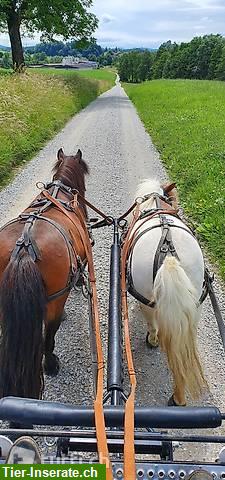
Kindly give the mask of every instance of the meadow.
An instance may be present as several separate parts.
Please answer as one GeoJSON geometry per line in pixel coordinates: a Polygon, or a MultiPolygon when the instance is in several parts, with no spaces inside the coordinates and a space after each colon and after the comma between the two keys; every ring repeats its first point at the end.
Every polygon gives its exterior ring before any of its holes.
{"type": "Polygon", "coordinates": [[[75,71],[72,69],[36,68],[28,70],[34,72],[58,77],[62,76],[68,78],[74,78],[74,74],[87,79],[94,81],[98,81],[100,82],[99,86],[100,90],[104,91],[106,89],[111,87],[115,84],[115,80],[116,74],[113,70],[107,68],[101,69],[89,69],[77,70],[75,71]]]}
{"type": "Polygon", "coordinates": [[[125,90],[136,107],[140,117],[144,124],[160,154],[171,180],[176,181],[182,205],[200,239],[205,245],[210,256],[218,266],[221,275],[225,280],[225,257],[224,240],[225,230],[224,226],[225,218],[225,83],[216,81],[180,80],[157,80],[134,85],[124,84],[125,90]]]}
{"type": "Polygon", "coordinates": [[[83,108],[100,94],[113,86],[115,74],[102,70],[86,71],[80,74],[70,70],[29,70],[22,74],[14,74],[7,70],[0,69],[0,187],[6,184],[15,172],[15,168],[28,160],[51,138],[62,128],[68,119],[83,108]]]}

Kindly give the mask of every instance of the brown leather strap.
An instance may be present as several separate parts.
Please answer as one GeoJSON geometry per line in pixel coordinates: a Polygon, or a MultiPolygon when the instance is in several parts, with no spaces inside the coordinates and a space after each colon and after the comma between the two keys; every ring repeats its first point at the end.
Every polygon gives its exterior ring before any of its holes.
{"type": "Polygon", "coordinates": [[[135,201],[127,211],[122,215],[118,218],[118,222],[119,221],[126,218],[129,214],[133,211],[137,204],[136,201],[135,201]]]}
{"type": "MultiPolygon", "coordinates": [[[[85,219],[81,209],[77,208],[75,213],[66,210],[58,200],[54,198],[44,189],[41,193],[47,198],[61,211],[66,215],[78,230],[80,236],[85,249],[88,264],[89,278],[92,289],[92,296],[91,300],[93,305],[94,322],[96,339],[97,359],[98,366],[97,385],[97,391],[94,406],[95,416],[96,434],[99,458],[100,463],[106,463],[106,480],[113,480],[112,468],[109,455],[106,432],[103,405],[103,385],[104,363],[101,338],[100,329],[99,313],[97,295],[95,274],[91,243],[89,237],[88,231],[86,227],[85,219]]],[[[75,205],[76,203],[76,197],[75,199],[75,205]]]]}
{"type": "Polygon", "coordinates": [[[136,480],[135,452],[134,443],[134,408],[136,384],[136,379],[133,362],[129,330],[128,311],[126,285],[126,264],[133,236],[131,233],[139,216],[140,210],[140,204],[137,202],[133,218],[129,227],[125,241],[123,245],[121,257],[121,282],[122,304],[122,309],[124,325],[124,331],[125,347],[128,370],[130,380],[131,388],[130,394],[125,407],[124,434],[124,480],[136,480]]]}
{"type": "MultiPolygon", "coordinates": [[[[87,206],[97,213],[109,223],[110,226],[112,223],[112,218],[107,215],[95,206],[84,197],[78,192],[74,195],[78,195],[78,196],[81,201],[81,203],[85,204],[87,206]]],[[[73,201],[72,202],[73,204],[73,201]]]]}

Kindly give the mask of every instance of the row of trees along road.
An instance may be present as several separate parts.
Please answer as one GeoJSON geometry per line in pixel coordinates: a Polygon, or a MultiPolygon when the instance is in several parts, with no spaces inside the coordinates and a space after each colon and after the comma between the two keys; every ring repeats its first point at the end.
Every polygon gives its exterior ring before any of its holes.
{"type": "Polygon", "coordinates": [[[80,41],[90,41],[92,34],[97,27],[98,22],[96,16],[88,11],[93,2],[92,0],[50,0],[46,1],[36,0],[0,0],[0,31],[8,32],[10,38],[12,53],[12,58],[14,69],[19,70],[24,66],[24,56],[21,38],[21,31],[31,35],[37,32],[42,32],[42,38],[46,40],[52,40],[56,35],[61,36],[64,40],[73,39],[80,41]]]}
{"type": "Polygon", "coordinates": [[[118,60],[118,72],[122,81],[131,82],[139,82],[147,80],[163,78],[208,79],[212,79],[225,80],[225,38],[220,35],[208,35],[201,37],[196,37],[191,41],[187,43],[176,44],[169,41],[162,44],[157,51],[145,51],[141,52],[133,51],[121,55],[118,60]]]}

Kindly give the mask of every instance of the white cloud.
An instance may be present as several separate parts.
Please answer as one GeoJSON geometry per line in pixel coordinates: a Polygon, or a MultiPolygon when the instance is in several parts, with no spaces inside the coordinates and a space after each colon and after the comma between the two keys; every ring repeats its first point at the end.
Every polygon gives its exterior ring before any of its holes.
{"type": "Polygon", "coordinates": [[[191,40],[196,35],[215,33],[225,34],[225,0],[159,0],[155,1],[145,0],[128,0],[94,0],[93,12],[100,18],[107,5],[107,16],[116,18],[116,22],[100,22],[99,27],[95,34],[98,42],[105,45],[114,46],[134,47],[137,46],[154,47],[167,40],[177,41],[178,42],[191,40]]]}
{"type": "MultiPolygon", "coordinates": [[[[177,41],[178,42],[191,40],[194,36],[203,34],[218,33],[225,35],[225,0],[135,0],[93,0],[93,4],[92,11],[96,14],[99,19],[99,26],[94,35],[99,43],[105,46],[132,47],[138,46],[147,47],[154,47],[167,40],[177,41]]],[[[26,45],[32,44],[39,40],[37,37],[33,40],[25,40],[26,45]]],[[[6,43],[6,37],[0,36],[0,43],[6,43]]]]}
{"type": "Polygon", "coordinates": [[[110,23],[114,21],[115,20],[117,19],[111,15],[107,14],[103,14],[100,19],[100,20],[103,24],[108,23],[110,23]]]}

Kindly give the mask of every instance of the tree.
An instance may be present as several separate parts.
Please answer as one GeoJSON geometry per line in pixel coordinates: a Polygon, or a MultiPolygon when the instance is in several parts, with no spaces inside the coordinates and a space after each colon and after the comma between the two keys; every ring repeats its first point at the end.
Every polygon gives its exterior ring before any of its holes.
{"type": "Polygon", "coordinates": [[[172,43],[169,39],[169,41],[162,43],[159,48],[156,54],[155,59],[152,70],[152,78],[156,79],[158,78],[162,78],[163,74],[164,67],[169,57],[170,59],[170,55],[174,48],[172,43]]]}
{"type": "Polygon", "coordinates": [[[6,51],[7,52],[4,52],[2,59],[2,67],[5,68],[10,68],[12,65],[10,52],[6,51]]]}
{"type": "Polygon", "coordinates": [[[216,71],[216,78],[217,78],[224,81],[225,79],[225,44],[223,48],[222,47],[222,52],[219,63],[218,64],[216,71]]]}
{"type": "Polygon", "coordinates": [[[120,55],[118,66],[118,73],[121,80],[126,82],[129,81],[130,74],[129,71],[129,67],[130,67],[129,63],[128,54],[127,53],[120,55]]]}
{"type": "Polygon", "coordinates": [[[43,52],[38,52],[34,54],[33,53],[32,60],[34,64],[41,64],[45,62],[46,63],[47,63],[47,59],[48,59],[47,55],[43,52]]]}
{"type": "Polygon", "coordinates": [[[86,10],[92,5],[93,0],[22,0],[0,0],[0,27],[1,31],[8,31],[11,43],[13,64],[15,69],[21,69],[24,64],[24,57],[21,38],[21,31],[31,35],[38,31],[42,33],[43,40],[53,40],[55,35],[62,36],[64,40],[72,39],[81,40],[90,40],[93,32],[97,26],[97,19],[95,15],[86,10]]]}
{"type": "Polygon", "coordinates": [[[138,69],[138,74],[140,82],[141,81],[143,81],[151,79],[152,74],[151,70],[152,68],[153,60],[154,56],[153,56],[152,52],[146,51],[142,53],[140,53],[140,61],[138,69]]]}

